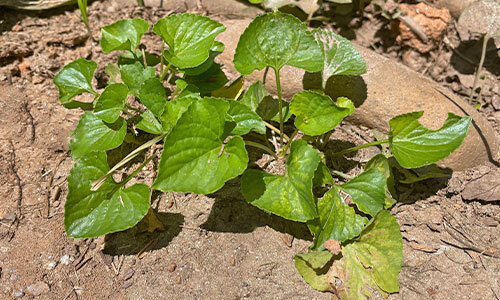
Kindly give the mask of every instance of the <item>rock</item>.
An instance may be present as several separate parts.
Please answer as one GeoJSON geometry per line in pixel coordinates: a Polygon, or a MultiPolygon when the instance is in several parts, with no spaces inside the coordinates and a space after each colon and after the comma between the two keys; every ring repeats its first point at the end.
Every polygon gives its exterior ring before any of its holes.
{"type": "Polygon", "coordinates": [[[57,262],[55,261],[50,261],[48,262],[44,265],[44,268],[47,270],[52,270],[57,266],[57,262]]]}
{"type": "MultiPolygon", "coordinates": [[[[392,61],[368,49],[355,45],[365,59],[367,67],[367,73],[362,76],[338,76],[329,80],[325,92],[335,100],[338,96],[345,96],[354,101],[357,108],[354,114],[349,117],[347,121],[383,131],[387,133],[389,128],[388,124],[389,120],[400,114],[416,111],[426,111],[420,121],[423,125],[432,129],[438,129],[443,124],[449,112],[459,115],[470,115],[473,119],[469,133],[463,144],[445,160],[441,161],[438,165],[450,168],[456,171],[463,170],[492,161],[498,158],[499,142],[494,130],[485,118],[463,100],[443,89],[436,83],[398,63],[392,61]]],[[[321,80],[318,74],[311,74],[299,69],[286,66],[280,72],[284,98],[289,99],[296,93],[304,89],[319,88],[321,80]]],[[[239,37],[251,20],[250,19],[220,20],[228,29],[219,35],[218,39],[226,45],[226,50],[218,57],[219,61],[227,65],[228,71],[235,78],[240,75],[232,67],[232,60],[239,37]]],[[[274,72],[270,70],[267,76],[266,87],[272,93],[276,94],[276,87],[274,79],[274,72]]],[[[264,71],[254,71],[247,79],[252,82],[256,80],[262,80],[264,71]]]]}
{"type": "Polygon", "coordinates": [[[26,288],[27,293],[31,295],[36,297],[49,292],[50,291],[50,287],[44,282],[40,281],[37,281],[26,288]]]}
{"type": "Polygon", "coordinates": [[[21,290],[16,291],[13,295],[13,297],[17,299],[21,298],[25,296],[25,293],[21,290]]]}
{"type": "Polygon", "coordinates": [[[468,183],[465,187],[462,193],[462,197],[466,200],[496,201],[500,201],[500,169],[496,169],[495,171],[490,172],[485,175],[478,178],[468,183]]]}
{"type": "Polygon", "coordinates": [[[476,0],[438,0],[438,5],[441,7],[447,8],[450,12],[453,17],[457,19],[458,19],[466,7],[470,4],[476,0]]]}
{"type": "Polygon", "coordinates": [[[493,107],[496,111],[500,111],[500,95],[494,95],[492,98],[491,103],[493,107]]]}
{"type": "Polygon", "coordinates": [[[64,265],[68,265],[74,260],[71,256],[67,255],[65,255],[60,258],[60,264],[64,265]]]}

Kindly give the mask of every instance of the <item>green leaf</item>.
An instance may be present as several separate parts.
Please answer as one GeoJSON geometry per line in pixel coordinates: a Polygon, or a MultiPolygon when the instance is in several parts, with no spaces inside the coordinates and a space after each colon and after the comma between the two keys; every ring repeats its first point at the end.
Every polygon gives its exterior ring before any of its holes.
{"type": "Polygon", "coordinates": [[[312,191],[312,180],[320,160],[320,156],[314,148],[302,140],[297,140],[291,143],[290,153],[286,164],[287,166],[285,175],[279,176],[256,170],[250,169],[245,172],[242,177],[242,192],[247,202],[263,210],[293,221],[300,221],[304,222],[313,219],[317,217],[316,205],[312,191]]]}
{"type": "Polygon", "coordinates": [[[201,100],[193,102],[176,123],[169,135],[165,138],[163,151],[159,165],[159,171],[152,188],[164,191],[187,192],[206,194],[214,192],[222,187],[225,182],[241,174],[246,169],[248,162],[248,156],[243,139],[238,136],[231,138],[228,142],[223,143],[227,136],[225,132],[226,126],[226,118],[229,107],[228,101],[222,99],[206,98],[201,100]]]}
{"type": "Polygon", "coordinates": [[[94,110],[94,115],[104,121],[108,123],[113,123],[119,118],[120,114],[124,107],[127,96],[128,90],[127,86],[119,83],[108,85],[99,97],[96,102],[94,110]]]}
{"type": "Polygon", "coordinates": [[[142,35],[149,30],[149,25],[147,21],[139,18],[121,20],[101,28],[102,38],[100,42],[103,52],[107,53],[118,50],[127,50],[134,52],[139,45],[142,35]]]}
{"type": "Polygon", "coordinates": [[[141,114],[139,118],[139,120],[135,125],[136,128],[143,131],[153,134],[160,134],[163,132],[163,128],[161,123],[156,119],[153,113],[149,110],[147,110],[147,111],[141,114]]]}
{"type": "Polygon", "coordinates": [[[276,11],[258,16],[250,24],[241,36],[235,51],[234,61],[234,65],[237,71],[244,75],[249,75],[256,69],[260,70],[266,67],[270,67],[278,71],[285,65],[301,68],[309,72],[318,72],[322,70],[323,66],[323,60],[320,47],[312,35],[307,29],[306,25],[296,17],[276,11]]]}
{"type": "Polygon", "coordinates": [[[322,187],[328,184],[333,184],[334,180],[332,176],[329,172],[327,167],[324,162],[320,162],[315,172],[315,174],[313,180],[313,187],[322,187]]]}
{"type": "MultiPolygon", "coordinates": [[[[279,122],[279,103],[278,99],[270,96],[267,96],[262,99],[256,112],[265,120],[270,120],[274,121],[279,122]]],[[[289,103],[283,101],[282,104],[283,122],[287,122],[292,115],[289,107],[289,103]]]]}
{"type": "Polygon", "coordinates": [[[226,29],[223,25],[207,17],[188,13],[174,14],[159,20],[153,27],[153,32],[162,37],[164,41],[168,44],[169,48],[165,53],[166,60],[179,68],[192,68],[200,65],[208,59],[210,50],[214,43],[215,37],[226,29]]]}
{"type": "Polygon", "coordinates": [[[259,115],[243,104],[236,101],[229,101],[230,107],[228,113],[232,120],[236,123],[236,127],[232,130],[231,135],[243,135],[248,133],[252,130],[258,133],[262,134],[266,134],[266,127],[263,121],[259,115]]]}
{"type": "Polygon", "coordinates": [[[257,81],[250,86],[242,97],[240,101],[242,103],[249,107],[251,110],[256,111],[264,97],[268,96],[269,94],[263,83],[261,81],[257,81]]]}
{"type": "MultiPolygon", "coordinates": [[[[133,64],[136,62],[140,62],[142,65],[144,60],[143,55],[141,50],[137,50],[135,57],[132,52],[125,52],[119,53],[118,58],[118,62],[116,63],[120,66],[128,64],[133,64]]],[[[156,55],[146,52],[145,53],[146,61],[146,65],[149,66],[155,66],[161,62],[160,57],[156,55]]]]}
{"type": "Polygon", "coordinates": [[[327,277],[324,273],[328,270],[324,270],[324,269],[328,262],[332,259],[333,255],[327,251],[322,251],[320,252],[312,252],[304,254],[297,254],[294,258],[295,262],[295,266],[301,275],[308,284],[312,287],[317,290],[324,291],[328,291],[331,289],[327,277]]]}
{"type": "Polygon", "coordinates": [[[187,75],[196,76],[194,75],[199,75],[207,71],[214,64],[214,60],[216,56],[223,52],[225,47],[222,43],[218,41],[214,41],[214,44],[210,50],[208,59],[204,61],[201,65],[198,66],[193,68],[189,68],[181,69],[181,73],[182,72],[187,75]]]}
{"type": "Polygon", "coordinates": [[[140,62],[136,62],[133,64],[124,65],[120,66],[120,72],[122,81],[128,86],[129,92],[139,97],[139,90],[143,83],[147,80],[155,77],[155,69],[152,67],[148,67],[144,68],[140,62]]]}
{"type": "Polygon", "coordinates": [[[221,65],[214,63],[207,71],[199,75],[194,76],[188,75],[184,76],[184,80],[189,84],[196,86],[199,90],[202,95],[207,95],[211,92],[216,90],[224,86],[228,81],[228,79],[225,74],[221,69],[221,65]]]}
{"type": "Polygon", "coordinates": [[[193,102],[202,99],[198,95],[192,94],[184,96],[179,96],[177,99],[167,102],[166,108],[164,114],[160,118],[164,131],[167,131],[173,128],[182,115],[183,113],[187,111],[189,107],[193,102]]]}
{"type": "Polygon", "coordinates": [[[59,100],[65,107],[72,102],[72,98],[85,92],[93,94],[97,94],[92,87],[92,80],[94,72],[97,67],[97,63],[93,61],[90,61],[80,58],[68,64],[55,76],[54,81],[55,84],[58,88],[59,92],[59,100]]]}
{"type": "Polygon", "coordinates": [[[69,146],[73,158],[79,158],[93,151],[103,151],[113,149],[121,145],[126,134],[127,125],[125,120],[123,118],[119,117],[117,121],[111,124],[106,123],[97,117],[94,113],[87,111],[82,116],[76,128],[72,133],[72,137],[69,146]]]}
{"type": "Polygon", "coordinates": [[[352,196],[353,202],[358,206],[359,210],[372,216],[375,216],[383,208],[385,200],[386,178],[378,169],[374,168],[365,171],[348,182],[340,186],[340,189],[352,196]]]}
{"type": "Polygon", "coordinates": [[[146,79],[139,89],[139,99],[153,114],[157,116],[161,116],[165,108],[167,101],[166,90],[162,83],[157,77],[146,79]]]}
{"type": "Polygon", "coordinates": [[[395,218],[386,210],[382,210],[365,229],[358,238],[342,247],[342,259],[333,263],[336,270],[343,270],[344,274],[331,274],[338,278],[345,278],[344,285],[347,291],[347,299],[367,299],[372,295],[372,291],[376,289],[384,296],[388,293],[393,293],[399,291],[398,275],[402,266],[402,238],[398,224],[395,218]]]}
{"type": "Polygon", "coordinates": [[[322,72],[323,88],[326,84],[326,82],[331,75],[350,75],[357,76],[366,73],[366,65],[360,53],[355,48],[351,42],[345,38],[327,29],[318,28],[312,31],[312,32],[316,40],[319,44],[323,55],[323,68],[322,72]]]}
{"type": "Polygon", "coordinates": [[[107,82],[108,85],[114,83],[118,83],[118,75],[120,74],[120,70],[118,64],[116,63],[108,63],[105,67],[104,71],[108,76],[109,78],[107,82]]]}
{"type": "Polygon", "coordinates": [[[389,121],[390,128],[389,141],[391,150],[394,156],[401,166],[408,168],[416,168],[436,162],[447,157],[456,149],[461,145],[467,134],[472,119],[468,116],[462,118],[449,112],[448,117],[441,128],[437,130],[430,130],[422,126],[417,120],[423,115],[423,111],[399,115],[389,121]]]}
{"type": "Polygon", "coordinates": [[[375,168],[379,170],[383,174],[386,179],[387,184],[386,187],[386,196],[384,206],[385,210],[391,207],[396,203],[396,200],[392,197],[396,197],[397,193],[396,194],[395,183],[394,178],[391,166],[389,160],[382,154],[378,154],[375,156],[366,163],[365,170],[375,168]]]}
{"type": "Polygon", "coordinates": [[[347,116],[354,112],[354,105],[348,98],[339,98],[336,105],[329,96],[315,91],[302,91],[293,96],[290,106],[290,112],[296,115],[295,122],[296,127],[307,135],[314,136],[323,134],[333,129],[347,116]]]}
{"type": "Polygon", "coordinates": [[[324,197],[318,200],[318,206],[319,218],[308,223],[309,227],[314,235],[314,241],[311,250],[324,250],[324,242],[331,239],[341,242],[343,242],[359,235],[368,221],[368,219],[356,214],[355,209],[345,204],[344,204],[336,188],[334,187],[327,192],[324,197]]]}
{"type": "Polygon", "coordinates": [[[74,238],[91,238],[127,229],[137,224],[146,214],[150,206],[149,202],[150,190],[146,184],[137,184],[124,189],[110,177],[106,181],[96,192],[90,190],[93,182],[107,173],[109,169],[105,152],[91,152],[80,159],[73,167],[68,178],[68,194],[65,205],[64,222],[67,235],[74,238]]]}

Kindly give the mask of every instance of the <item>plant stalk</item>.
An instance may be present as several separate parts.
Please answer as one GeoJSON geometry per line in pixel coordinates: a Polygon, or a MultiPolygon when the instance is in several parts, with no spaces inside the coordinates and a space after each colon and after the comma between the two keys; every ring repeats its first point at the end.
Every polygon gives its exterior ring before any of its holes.
{"type": "Polygon", "coordinates": [[[283,117],[282,108],[283,108],[281,87],[280,85],[280,81],[279,70],[274,69],[275,73],[276,83],[277,87],[277,91],[279,100],[279,107],[280,127],[279,129],[280,133],[280,148],[283,147],[283,138],[284,140],[283,133],[283,117]]]}
{"type": "Polygon", "coordinates": [[[142,151],[157,143],[163,139],[167,134],[168,133],[165,133],[161,135],[156,137],[140,146],[130,153],[123,159],[119,162],[103,176],[97,180],[93,183],[90,190],[93,191],[97,191],[111,174],[134,158],[142,151]]]}
{"type": "Polygon", "coordinates": [[[159,79],[161,80],[159,81],[163,81],[172,64],[170,63],[169,63],[166,68],[165,68],[161,74],[159,79]]]}
{"type": "MultiPolygon", "coordinates": [[[[271,124],[265,121],[264,122],[265,126],[267,127],[276,133],[281,135],[281,131],[277,128],[275,127],[271,124]]],[[[286,138],[284,139],[288,141],[291,139],[285,134],[283,134],[283,137],[286,138]]]]}
{"type": "Polygon", "coordinates": [[[483,42],[481,56],[478,68],[476,72],[473,84],[472,90],[469,97],[469,101],[471,101],[477,86],[477,83],[480,77],[480,75],[484,62],[486,54],[486,50],[488,41],[490,37],[486,34],[482,34],[483,42]]]}
{"type": "Polygon", "coordinates": [[[355,151],[365,148],[382,144],[389,143],[389,141],[387,138],[386,140],[382,140],[376,141],[370,143],[364,144],[346,149],[339,152],[334,153],[333,156],[338,156],[342,155],[355,151]]]}
{"type": "Polygon", "coordinates": [[[285,155],[288,150],[288,149],[293,141],[294,138],[297,134],[299,130],[297,129],[295,129],[295,130],[290,137],[287,142],[287,143],[283,149],[283,150],[282,154],[285,155]]]}
{"type": "Polygon", "coordinates": [[[135,170],[130,174],[122,181],[115,187],[112,193],[116,192],[116,191],[122,187],[127,183],[141,171],[155,156],[156,158],[156,152],[155,152],[147,159],[135,170]]]}
{"type": "Polygon", "coordinates": [[[276,159],[278,159],[278,156],[269,148],[268,147],[258,143],[250,141],[245,141],[245,144],[249,146],[255,147],[265,151],[270,154],[276,159]]]}

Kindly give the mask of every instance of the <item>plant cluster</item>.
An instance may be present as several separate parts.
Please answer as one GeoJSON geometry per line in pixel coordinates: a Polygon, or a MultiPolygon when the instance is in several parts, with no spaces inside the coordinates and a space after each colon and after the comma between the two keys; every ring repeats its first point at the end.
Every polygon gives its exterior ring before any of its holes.
{"type": "Polygon", "coordinates": [[[337,157],[368,146],[387,145],[390,150],[375,156],[364,165],[364,172],[342,184],[336,184],[331,174],[342,174],[329,168],[326,161],[332,158],[323,153],[324,145],[337,125],[355,110],[353,103],[344,96],[333,100],[321,90],[308,90],[297,93],[289,102],[282,101],[279,71],[286,65],[322,73],[323,87],[330,76],[362,74],[367,71],[363,59],[348,40],[328,30],[316,29],[311,31],[297,18],[276,11],[257,16],[241,35],[234,57],[234,66],[243,76],[264,68],[273,68],[277,85],[277,98],[271,96],[259,80],[244,91],[241,79],[226,88],[228,80],[214,58],[224,50],[224,45],[214,38],[226,29],[223,25],[207,17],[188,13],[171,15],[159,20],[153,27],[152,31],[163,39],[161,57],[147,53],[140,40],[151,26],[143,19],[121,20],[102,28],[101,46],[104,52],[122,51],[117,62],[105,66],[111,80],[100,94],[91,83],[97,63],[80,58],[65,66],[53,79],[59,90],[59,100],[66,108],[81,108],[85,111],[72,135],[69,147],[75,163],[68,178],[68,193],[65,206],[64,222],[67,235],[74,238],[89,238],[127,229],[137,224],[149,211],[151,190],[208,194],[217,191],[229,180],[241,175],[241,191],[247,202],[265,211],[287,219],[307,224],[314,239],[309,252],[295,256],[295,265],[306,281],[316,289],[334,291],[343,298],[360,299],[376,290],[382,294],[399,291],[398,276],[402,262],[402,240],[398,224],[388,210],[395,202],[394,178],[391,166],[396,164],[406,168],[417,168],[434,163],[446,157],[460,145],[465,138],[471,119],[450,114],[440,130],[427,130],[418,121],[424,112],[416,112],[397,116],[391,120],[388,138],[332,154],[337,157]],[[153,186],[129,181],[154,158],[156,151],[150,151],[142,164],[117,183],[112,176],[140,153],[163,147],[153,186]],[[275,158],[287,161],[284,174],[272,174],[256,168],[249,168],[248,147],[256,147],[275,158]],[[141,144],[121,159],[109,159],[108,153],[126,142],[141,144]],[[95,96],[93,103],[78,102],[75,97],[83,93],[89,93],[95,96]],[[335,287],[333,278],[340,278],[344,288],[335,287]],[[284,123],[295,129],[284,133],[284,123]],[[143,136],[150,137],[146,142],[140,143],[143,136]],[[269,143],[270,136],[275,137],[276,143],[269,143]]]}

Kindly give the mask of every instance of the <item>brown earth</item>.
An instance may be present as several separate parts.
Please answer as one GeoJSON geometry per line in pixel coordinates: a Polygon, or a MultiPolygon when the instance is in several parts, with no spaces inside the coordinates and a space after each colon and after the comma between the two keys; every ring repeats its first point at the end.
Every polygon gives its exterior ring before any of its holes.
{"type": "MultiPolygon", "coordinates": [[[[293,255],[306,250],[310,242],[306,227],[264,213],[244,202],[240,193],[238,180],[230,181],[220,192],[207,196],[184,194],[154,194],[160,219],[167,229],[164,233],[143,233],[139,226],[125,232],[87,240],[74,240],[64,236],[63,207],[67,190],[65,181],[73,162],[67,156],[68,135],[78,122],[79,112],[65,109],[59,104],[52,78],[63,65],[79,57],[95,60],[100,66],[96,73],[97,85],[104,81],[104,67],[114,56],[102,53],[98,44],[99,28],[122,18],[143,17],[152,23],[172,12],[161,8],[125,7],[112,1],[92,3],[88,8],[93,37],[88,37],[76,8],[27,13],[0,8],[0,137],[0,191],[3,196],[0,206],[0,298],[55,299],[330,299],[333,295],[316,292],[305,283],[293,266],[293,255]]],[[[390,295],[390,299],[500,299],[500,245],[500,195],[493,195],[488,202],[475,201],[470,186],[486,177],[492,190],[500,183],[493,178],[499,167],[488,164],[452,174],[451,178],[427,180],[418,184],[397,186],[401,199],[391,212],[398,219],[404,239],[404,265],[400,275],[401,293],[390,295]]],[[[471,88],[465,83],[471,71],[460,68],[468,63],[450,63],[455,52],[444,46],[438,46],[432,54],[414,56],[413,67],[463,97],[471,88]]],[[[362,21],[359,15],[350,16],[358,41],[395,60],[402,60],[403,53],[411,50],[397,44],[390,27],[368,6],[362,21]]],[[[498,88],[500,64],[493,53],[489,52],[490,61],[480,111],[499,135],[500,112],[494,101],[500,96],[498,88]]],[[[364,126],[346,124],[336,131],[332,139],[353,145],[373,140],[373,133],[364,126]]],[[[352,174],[359,172],[356,162],[366,160],[378,150],[369,148],[342,162],[341,170],[352,174]]],[[[159,52],[158,38],[148,33],[144,39],[149,50],[159,52]]],[[[464,43],[459,50],[476,60],[475,43],[464,43]]],[[[195,1],[198,5],[192,9],[203,14],[209,1],[195,1]]],[[[445,36],[453,43],[457,40],[457,32],[451,26],[445,36]]],[[[146,168],[139,176],[149,183],[152,179],[152,170],[146,168]]],[[[339,17],[333,25],[344,30],[339,17]]]]}

